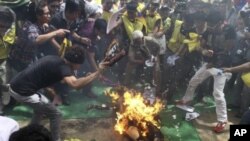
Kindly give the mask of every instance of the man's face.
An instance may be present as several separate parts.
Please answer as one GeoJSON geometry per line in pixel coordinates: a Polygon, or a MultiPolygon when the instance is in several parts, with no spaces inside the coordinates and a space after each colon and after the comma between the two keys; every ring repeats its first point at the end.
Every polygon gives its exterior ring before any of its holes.
{"type": "Polygon", "coordinates": [[[143,38],[137,38],[133,40],[133,44],[138,46],[142,45],[143,41],[143,38]]]}
{"type": "Polygon", "coordinates": [[[107,1],[104,6],[106,8],[104,9],[108,11],[111,10],[112,6],[113,6],[113,2],[111,1],[107,1]]]}
{"type": "Polygon", "coordinates": [[[48,23],[49,22],[51,17],[50,12],[48,8],[48,6],[45,6],[43,9],[43,14],[42,15],[38,15],[38,20],[42,23],[48,23]]]}
{"type": "Polygon", "coordinates": [[[128,10],[127,12],[129,20],[132,21],[134,21],[136,17],[136,11],[132,11],[128,10]]]}
{"type": "Polygon", "coordinates": [[[55,1],[53,2],[48,5],[51,16],[52,15],[57,14],[55,13],[59,12],[60,8],[60,2],[59,1],[55,1]]]}
{"type": "Polygon", "coordinates": [[[80,11],[75,11],[71,13],[70,13],[65,14],[67,15],[67,20],[71,21],[75,21],[79,16],[80,15],[80,11]]]}

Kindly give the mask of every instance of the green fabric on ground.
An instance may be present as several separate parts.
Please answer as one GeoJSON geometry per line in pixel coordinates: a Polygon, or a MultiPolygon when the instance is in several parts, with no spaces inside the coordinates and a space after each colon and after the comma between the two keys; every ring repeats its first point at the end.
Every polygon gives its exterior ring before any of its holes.
{"type": "MultiPolygon", "coordinates": [[[[110,117],[113,111],[109,110],[98,110],[94,109],[88,110],[87,107],[94,104],[100,105],[109,101],[109,97],[104,96],[103,92],[106,88],[107,87],[97,86],[99,87],[94,86],[91,91],[99,97],[97,99],[89,98],[80,93],[76,91],[74,91],[70,93],[70,97],[71,105],[69,106],[59,106],[59,108],[63,115],[63,118],[66,119],[86,118],[90,118],[94,117],[96,118],[100,117],[101,118],[110,117]]],[[[16,120],[27,120],[31,118],[32,114],[32,109],[29,107],[21,104],[15,107],[11,110],[8,110],[6,114],[10,117],[16,120]]]]}
{"type": "Polygon", "coordinates": [[[165,139],[168,141],[200,141],[199,135],[198,134],[195,128],[192,123],[192,122],[185,121],[184,117],[186,112],[177,108],[172,105],[170,105],[167,110],[162,111],[160,115],[162,125],[161,130],[163,134],[165,139]]]}

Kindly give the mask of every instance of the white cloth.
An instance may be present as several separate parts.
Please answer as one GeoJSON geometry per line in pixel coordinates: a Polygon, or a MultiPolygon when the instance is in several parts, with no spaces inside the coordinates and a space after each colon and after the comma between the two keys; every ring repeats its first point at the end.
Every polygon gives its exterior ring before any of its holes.
{"type": "Polygon", "coordinates": [[[18,130],[19,130],[19,124],[14,120],[10,118],[2,116],[0,116],[0,141],[9,141],[9,138],[12,133],[18,130]]]}
{"type": "Polygon", "coordinates": [[[200,84],[210,76],[213,76],[214,80],[213,91],[213,96],[215,100],[216,109],[217,119],[220,122],[226,122],[227,120],[227,114],[226,103],[223,90],[226,82],[226,80],[230,79],[231,75],[231,73],[223,73],[221,69],[213,68],[206,69],[208,68],[206,68],[207,64],[208,63],[204,63],[202,66],[195,74],[191,79],[189,82],[189,84],[185,94],[183,98],[181,99],[185,102],[191,101],[193,99],[195,91],[198,85],[200,84]]]}
{"type": "Polygon", "coordinates": [[[14,98],[19,102],[33,103],[37,103],[42,102],[47,104],[48,102],[49,104],[49,101],[44,95],[40,94],[34,94],[30,96],[22,96],[12,90],[12,88],[9,88],[10,94],[13,98],[14,98]]]}
{"type": "Polygon", "coordinates": [[[175,55],[172,55],[167,58],[167,62],[170,66],[174,66],[177,59],[181,58],[180,57],[174,54],[175,55]]]}
{"type": "Polygon", "coordinates": [[[86,13],[88,16],[92,14],[100,13],[101,15],[103,12],[103,10],[102,5],[99,5],[94,2],[95,1],[90,2],[85,0],[85,9],[86,13]]]}

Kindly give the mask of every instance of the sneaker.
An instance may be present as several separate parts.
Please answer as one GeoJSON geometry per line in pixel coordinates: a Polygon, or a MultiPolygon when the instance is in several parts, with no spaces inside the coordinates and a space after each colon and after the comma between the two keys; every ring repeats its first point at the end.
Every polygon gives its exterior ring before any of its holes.
{"type": "Polygon", "coordinates": [[[184,104],[178,105],[177,103],[176,107],[186,111],[188,112],[192,112],[190,113],[194,112],[194,107],[193,107],[186,105],[182,105],[184,104]]]}
{"type": "Polygon", "coordinates": [[[182,100],[176,100],[175,103],[177,105],[186,105],[186,103],[182,100]]]}
{"type": "Polygon", "coordinates": [[[217,124],[213,129],[214,132],[219,133],[223,132],[227,123],[228,122],[218,122],[217,124]]]}

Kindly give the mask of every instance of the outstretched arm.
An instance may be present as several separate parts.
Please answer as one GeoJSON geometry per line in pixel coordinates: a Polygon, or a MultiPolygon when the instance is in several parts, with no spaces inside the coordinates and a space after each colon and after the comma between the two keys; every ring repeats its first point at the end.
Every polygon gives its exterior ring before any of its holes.
{"type": "Polygon", "coordinates": [[[85,77],[78,78],[78,79],[74,76],[72,76],[64,77],[64,81],[70,86],[76,89],[79,89],[83,87],[94,80],[94,79],[98,77],[100,73],[100,71],[97,71],[85,77]]]}
{"type": "Polygon", "coordinates": [[[243,72],[250,71],[250,62],[246,62],[248,63],[245,63],[241,65],[229,68],[223,68],[223,71],[226,72],[243,72]]]}
{"type": "Polygon", "coordinates": [[[64,77],[63,81],[64,79],[64,83],[65,82],[70,86],[76,89],[79,89],[83,87],[94,80],[95,79],[97,78],[106,67],[108,63],[109,62],[103,62],[99,64],[99,69],[95,72],[85,77],[76,78],[75,76],[70,76],[64,77]]]}

